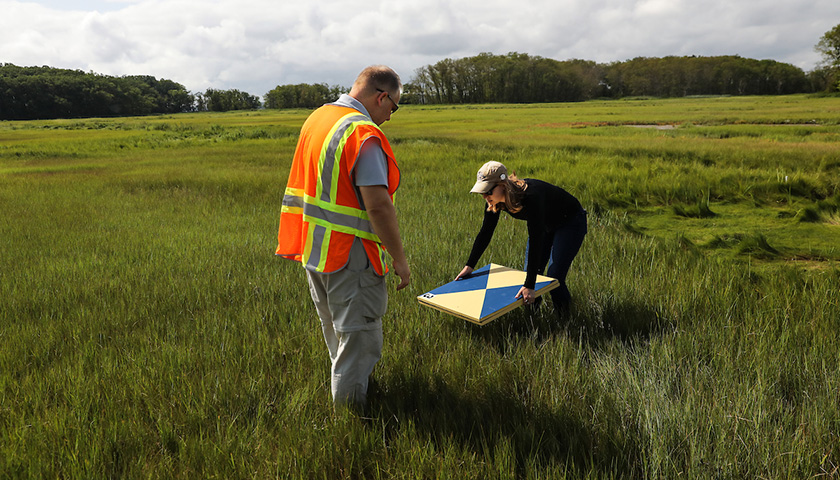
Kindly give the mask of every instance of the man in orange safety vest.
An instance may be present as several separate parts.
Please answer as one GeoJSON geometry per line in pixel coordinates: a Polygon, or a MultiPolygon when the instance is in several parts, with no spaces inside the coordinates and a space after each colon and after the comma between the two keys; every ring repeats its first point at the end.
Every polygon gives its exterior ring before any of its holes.
{"type": "Polygon", "coordinates": [[[398,108],[402,87],[400,77],[389,67],[379,65],[365,68],[358,76],[349,93],[313,112],[302,127],[283,198],[276,255],[303,263],[332,363],[331,392],[335,407],[349,407],[358,411],[366,407],[369,376],[381,356],[383,340],[381,318],[387,309],[387,288],[384,277],[388,271],[385,252],[391,256],[393,270],[399,278],[398,291],[410,283],[410,271],[400,237],[393,196],[399,185],[400,173],[391,147],[380,127],[398,108]]]}

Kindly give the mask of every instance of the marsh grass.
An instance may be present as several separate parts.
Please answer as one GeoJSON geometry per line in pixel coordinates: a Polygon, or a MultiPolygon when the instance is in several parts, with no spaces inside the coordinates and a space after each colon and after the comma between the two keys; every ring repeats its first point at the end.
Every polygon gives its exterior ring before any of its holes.
{"type": "Polygon", "coordinates": [[[711,209],[709,196],[708,194],[697,202],[695,206],[690,207],[686,207],[679,205],[673,205],[672,207],[674,214],[681,217],[698,218],[710,218],[716,215],[711,209]]]}
{"type": "MultiPolygon", "coordinates": [[[[332,410],[329,398],[329,363],[300,266],[273,257],[279,201],[299,127],[309,112],[295,111],[5,123],[0,126],[0,299],[0,478],[676,478],[830,478],[840,473],[840,395],[837,200],[839,98],[788,97],[626,101],[544,106],[405,107],[385,127],[404,173],[396,204],[414,281],[407,292],[390,292],[384,356],[374,373],[367,419],[332,410]],[[415,296],[451,279],[461,268],[480,223],[482,200],[468,193],[478,166],[490,159],[503,161],[520,175],[559,183],[580,198],[589,211],[589,232],[568,279],[576,303],[568,316],[557,322],[549,300],[536,310],[518,309],[482,328],[418,305],[415,296]],[[675,207],[698,207],[715,215],[675,215],[675,207]],[[798,221],[803,208],[819,213],[816,221],[798,221]],[[678,126],[668,130],[626,128],[637,124],[678,126]]],[[[525,227],[507,217],[482,260],[522,268],[525,227]]]]}

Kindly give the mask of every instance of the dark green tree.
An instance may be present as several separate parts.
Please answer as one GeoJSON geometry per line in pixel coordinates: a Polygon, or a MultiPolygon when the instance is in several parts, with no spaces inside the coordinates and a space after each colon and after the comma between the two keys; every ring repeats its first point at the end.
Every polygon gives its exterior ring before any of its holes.
{"type": "Polygon", "coordinates": [[[204,93],[200,102],[201,110],[216,112],[232,111],[237,110],[251,110],[259,108],[261,105],[260,98],[235,89],[226,90],[208,89],[204,93]]]}
{"type": "Polygon", "coordinates": [[[264,96],[266,108],[276,109],[289,108],[317,108],[324,104],[336,100],[342,93],[346,93],[350,90],[340,86],[334,86],[330,87],[326,84],[307,84],[285,85],[275,87],[264,96]]]}
{"type": "Polygon", "coordinates": [[[822,74],[825,85],[822,90],[835,91],[840,91],[840,24],[838,24],[821,37],[815,48],[823,57],[823,62],[821,66],[822,74]]]}
{"type": "Polygon", "coordinates": [[[823,57],[824,65],[837,68],[840,67],[840,24],[838,24],[822,36],[815,47],[816,51],[820,53],[823,57]]]}

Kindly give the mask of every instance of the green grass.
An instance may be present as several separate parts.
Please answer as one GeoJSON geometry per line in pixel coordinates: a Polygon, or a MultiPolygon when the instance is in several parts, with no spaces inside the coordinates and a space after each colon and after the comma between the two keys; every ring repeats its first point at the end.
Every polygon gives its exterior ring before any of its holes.
{"type": "MultiPolygon", "coordinates": [[[[402,108],[386,126],[404,176],[396,203],[413,281],[407,292],[392,292],[384,325],[387,346],[373,376],[369,422],[331,411],[327,357],[301,266],[273,257],[281,193],[305,110],[133,118],[0,123],[0,342],[0,477],[5,478],[717,478],[829,478],[840,475],[840,362],[838,357],[840,201],[838,190],[840,98],[785,97],[604,101],[577,104],[402,108]],[[549,302],[533,315],[519,309],[481,328],[419,305],[415,297],[454,277],[463,265],[480,222],[481,200],[468,193],[478,165],[500,159],[521,176],[548,179],[577,195],[590,212],[589,234],[568,278],[576,304],[566,323],[554,323],[549,302]],[[676,125],[667,131],[627,125],[676,125]]],[[[525,225],[503,220],[483,261],[522,267],[525,225]]]]}

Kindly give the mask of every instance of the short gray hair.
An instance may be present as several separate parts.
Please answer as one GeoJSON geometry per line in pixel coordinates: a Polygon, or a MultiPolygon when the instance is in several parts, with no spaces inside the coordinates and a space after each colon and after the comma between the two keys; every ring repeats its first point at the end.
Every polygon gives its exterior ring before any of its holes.
{"type": "Polygon", "coordinates": [[[402,93],[402,84],[399,75],[392,69],[384,65],[373,65],[365,68],[357,77],[353,86],[363,90],[372,89],[383,90],[387,92],[402,93]]]}

